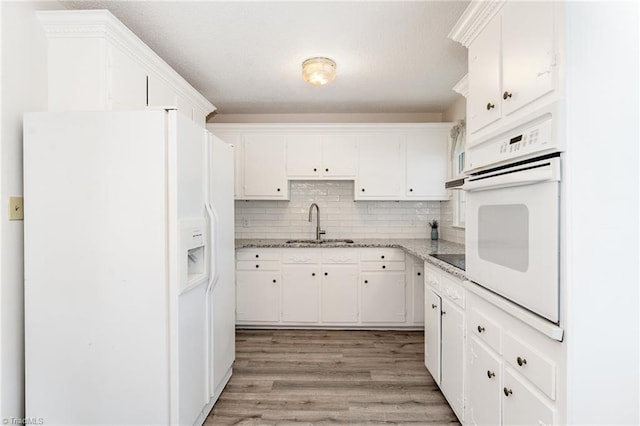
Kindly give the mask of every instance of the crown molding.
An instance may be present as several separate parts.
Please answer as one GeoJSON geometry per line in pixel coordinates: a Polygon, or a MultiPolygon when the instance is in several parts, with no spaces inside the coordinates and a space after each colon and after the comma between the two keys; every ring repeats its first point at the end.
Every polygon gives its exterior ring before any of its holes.
{"type": "Polygon", "coordinates": [[[154,73],[164,80],[180,95],[189,101],[206,115],[216,110],[216,107],[203,96],[126,26],[107,10],[57,10],[53,11],[41,11],[35,12],[43,27],[47,38],[104,38],[142,64],[144,68],[154,73]]]}
{"type": "Polygon", "coordinates": [[[465,76],[461,78],[459,82],[452,88],[452,90],[466,98],[468,97],[469,88],[468,85],[468,74],[465,75],[465,76]]]}
{"type": "Polygon", "coordinates": [[[473,0],[458,20],[448,35],[448,38],[460,43],[467,48],[488,23],[498,12],[502,7],[506,0],[473,0]]]}

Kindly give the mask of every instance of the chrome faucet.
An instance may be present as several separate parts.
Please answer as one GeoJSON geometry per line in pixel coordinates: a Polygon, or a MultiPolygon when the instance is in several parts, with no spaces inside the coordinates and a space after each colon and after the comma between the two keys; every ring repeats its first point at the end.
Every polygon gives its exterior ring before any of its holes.
{"type": "Polygon", "coordinates": [[[321,238],[321,234],[322,235],[326,233],[324,230],[321,230],[320,223],[320,210],[319,206],[315,203],[310,204],[309,213],[309,222],[313,221],[312,220],[312,214],[313,208],[315,205],[317,212],[316,217],[317,221],[316,226],[316,239],[318,242],[321,238]]]}

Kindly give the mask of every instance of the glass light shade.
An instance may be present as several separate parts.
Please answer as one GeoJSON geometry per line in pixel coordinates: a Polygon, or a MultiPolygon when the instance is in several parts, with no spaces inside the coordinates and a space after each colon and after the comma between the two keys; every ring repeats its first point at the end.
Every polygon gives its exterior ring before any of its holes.
{"type": "Polygon", "coordinates": [[[336,63],[331,59],[323,57],[313,57],[315,58],[310,58],[304,61],[302,65],[302,73],[304,80],[313,85],[324,85],[332,81],[336,75],[336,63]]]}

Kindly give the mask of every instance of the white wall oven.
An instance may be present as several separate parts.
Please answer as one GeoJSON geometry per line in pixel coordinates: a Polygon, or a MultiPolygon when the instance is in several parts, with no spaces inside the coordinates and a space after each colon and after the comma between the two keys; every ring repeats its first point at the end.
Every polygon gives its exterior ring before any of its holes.
{"type": "MultiPolygon", "coordinates": [[[[467,202],[466,252],[466,274],[469,279],[532,312],[554,323],[559,323],[560,263],[561,154],[556,140],[558,133],[551,114],[546,114],[487,141],[481,146],[485,156],[475,157],[486,159],[482,167],[470,173],[463,187],[466,192],[467,202]],[[492,147],[496,150],[499,161],[492,163],[486,154],[492,147]]],[[[472,160],[474,152],[470,149],[469,155],[472,160]]]]}

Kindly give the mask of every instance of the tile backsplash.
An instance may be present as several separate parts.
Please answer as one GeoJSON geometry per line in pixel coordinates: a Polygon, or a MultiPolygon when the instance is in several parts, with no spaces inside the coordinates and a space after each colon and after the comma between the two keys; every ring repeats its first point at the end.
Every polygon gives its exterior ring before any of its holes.
{"type": "Polygon", "coordinates": [[[309,206],[314,202],[320,206],[321,227],[327,232],[322,238],[429,238],[430,230],[427,222],[433,219],[441,219],[441,203],[437,201],[362,201],[354,202],[354,181],[291,181],[290,201],[235,201],[235,228],[236,238],[279,238],[310,239],[315,238],[316,216],[314,210],[312,222],[308,222],[309,206]]]}

